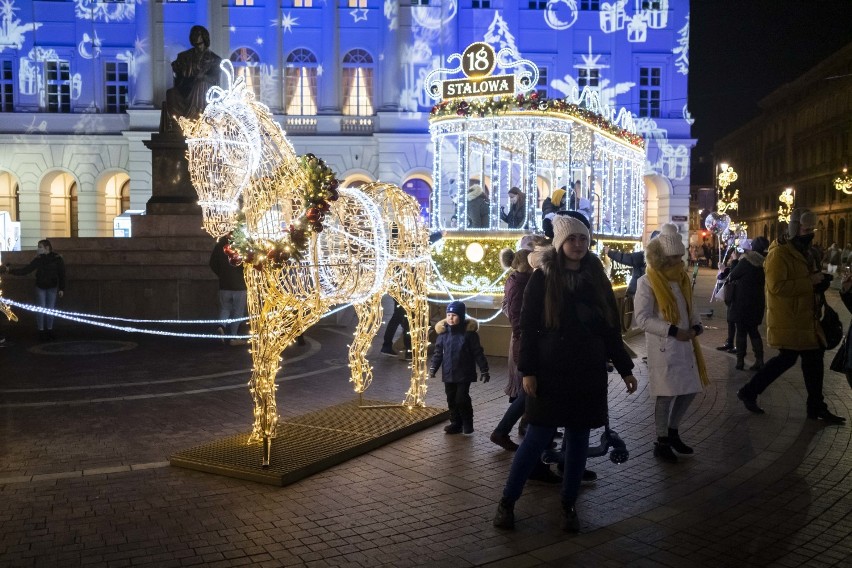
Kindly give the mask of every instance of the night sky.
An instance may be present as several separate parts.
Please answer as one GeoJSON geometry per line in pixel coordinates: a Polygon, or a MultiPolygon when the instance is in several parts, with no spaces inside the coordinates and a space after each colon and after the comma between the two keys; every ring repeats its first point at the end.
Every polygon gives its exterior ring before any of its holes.
{"type": "MultiPolygon", "coordinates": [[[[832,53],[852,42],[852,0],[691,0],[690,37],[689,108],[695,120],[691,131],[698,142],[693,152],[692,184],[711,184],[713,174],[713,145],[716,140],[738,128],[759,114],[758,102],[778,87],[796,78],[832,53]]],[[[843,78],[848,84],[852,89],[852,78],[843,78]]]]}

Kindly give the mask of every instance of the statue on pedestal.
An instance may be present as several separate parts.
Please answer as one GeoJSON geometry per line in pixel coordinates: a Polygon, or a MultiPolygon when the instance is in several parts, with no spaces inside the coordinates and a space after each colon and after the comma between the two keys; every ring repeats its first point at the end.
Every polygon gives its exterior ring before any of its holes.
{"type": "Polygon", "coordinates": [[[210,50],[210,34],[204,26],[196,25],[191,28],[189,37],[192,48],[179,53],[175,61],[171,64],[174,75],[174,86],[166,91],[166,100],[163,105],[161,114],[160,133],[180,135],[181,131],[176,121],[177,117],[195,118],[201,115],[206,105],[206,94],[209,88],[220,83],[220,57],[210,50]]]}

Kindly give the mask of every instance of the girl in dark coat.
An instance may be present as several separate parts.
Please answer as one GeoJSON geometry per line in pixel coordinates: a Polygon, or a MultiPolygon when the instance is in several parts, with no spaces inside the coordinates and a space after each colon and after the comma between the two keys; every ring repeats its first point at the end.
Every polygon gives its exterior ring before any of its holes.
{"type": "Polygon", "coordinates": [[[765,276],[763,266],[769,242],[766,238],[761,236],[752,241],[744,240],[740,245],[745,251],[728,277],[730,285],[734,285],[734,295],[728,310],[728,320],[736,323],[736,354],[737,358],[736,369],[743,370],[748,336],[750,338],[756,361],[749,370],[761,370],[764,365],[764,357],[763,343],[758,328],[763,319],[766,306],[765,287],[765,276]]]}
{"type": "MultiPolygon", "coordinates": [[[[54,310],[57,298],[63,297],[65,285],[65,267],[63,257],[52,250],[52,245],[48,239],[38,241],[38,254],[27,266],[16,269],[11,269],[3,267],[5,271],[15,275],[25,275],[36,270],[36,303],[39,307],[54,310]]],[[[36,316],[39,333],[39,339],[43,341],[54,339],[53,328],[54,315],[39,311],[36,316]]]]}
{"type": "Polygon", "coordinates": [[[527,398],[526,414],[529,423],[526,435],[515,456],[493,524],[500,528],[514,528],[514,504],[521,495],[525,482],[539,460],[542,451],[549,446],[558,427],[565,427],[565,460],[561,497],[563,512],[563,531],[578,532],[579,526],[575,503],[586,461],[590,429],[604,426],[608,419],[606,360],[611,359],[626,383],[629,394],[636,390],[636,381],[631,372],[633,365],[622,341],[615,297],[600,260],[589,252],[590,231],[578,218],[558,216],[553,219],[554,248],[543,255],[541,269],[534,272],[525,290],[521,318],[521,341],[519,365],[527,398]]]}
{"type": "Polygon", "coordinates": [[[510,203],[508,214],[505,210],[505,206],[501,207],[500,219],[507,224],[507,228],[520,228],[525,224],[526,218],[526,195],[516,187],[512,187],[508,192],[510,203]]]}
{"type": "Polygon", "coordinates": [[[435,328],[438,335],[429,371],[430,377],[434,378],[438,369],[442,369],[442,381],[444,381],[451,423],[443,429],[448,434],[473,434],[473,410],[469,392],[470,384],[476,381],[476,366],[480,368],[482,381],[486,383],[490,380],[488,363],[478,336],[478,322],[471,318],[466,318],[466,308],[464,302],[454,301],[447,305],[447,318],[438,323],[435,328]]]}

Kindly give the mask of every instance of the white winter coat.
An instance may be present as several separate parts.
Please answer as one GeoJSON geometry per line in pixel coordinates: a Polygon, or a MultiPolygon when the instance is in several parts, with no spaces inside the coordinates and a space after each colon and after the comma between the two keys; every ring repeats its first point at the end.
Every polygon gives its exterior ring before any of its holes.
{"type": "MultiPolygon", "coordinates": [[[[671,324],[662,317],[650,283],[647,276],[642,276],[638,282],[634,303],[634,316],[639,327],[645,332],[648,359],[650,396],[673,396],[701,392],[702,388],[695,356],[691,341],[679,341],[668,335],[671,324]]],[[[688,320],[686,301],[677,283],[669,282],[677,303],[680,318],[676,325],[681,329],[688,329],[701,323],[693,304],[692,309],[692,319],[688,320]]]]}

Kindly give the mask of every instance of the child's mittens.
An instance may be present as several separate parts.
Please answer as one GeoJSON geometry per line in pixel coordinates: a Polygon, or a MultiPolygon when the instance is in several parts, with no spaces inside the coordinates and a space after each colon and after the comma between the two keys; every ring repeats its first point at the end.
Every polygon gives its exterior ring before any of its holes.
{"type": "Polygon", "coordinates": [[[489,372],[483,372],[480,377],[480,380],[484,383],[488,383],[490,380],[490,376],[489,372]]]}

